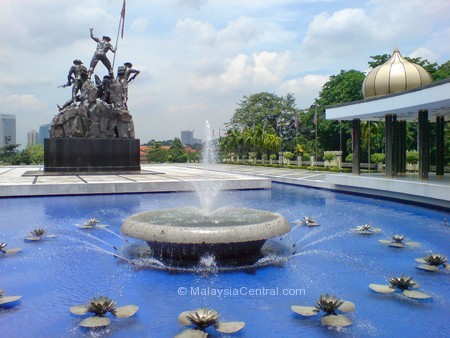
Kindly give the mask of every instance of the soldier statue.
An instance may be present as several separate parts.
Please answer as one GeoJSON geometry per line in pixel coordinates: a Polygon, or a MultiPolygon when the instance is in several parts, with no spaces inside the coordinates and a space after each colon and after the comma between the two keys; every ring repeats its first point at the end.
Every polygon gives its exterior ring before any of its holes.
{"type": "Polygon", "coordinates": [[[128,95],[128,84],[130,83],[139,75],[140,71],[132,68],[134,66],[129,62],[125,62],[124,65],[118,68],[118,72],[117,76],[120,83],[122,87],[123,99],[125,106],[127,105],[128,95]]]}
{"type": "Polygon", "coordinates": [[[77,101],[77,95],[80,90],[80,93],[84,82],[88,79],[88,71],[80,59],[75,59],[73,62],[74,65],[70,68],[67,78],[67,83],[60,86],[64,88],[72,85],[72,98],[63,105],[63,107],[59,107],[60,110],[68,106],[73,103],[74,105],[77,101]]]}
{"type": "Polygon", "coordinates": [[[90,28],[90,35],[93,40],[97,42],[96,50],[94,54],[90,63],[89,78],[90,78],[98,62],[101,61],[107,69],[110,77],[112,79],[114,78],[113,71],[111,64],[109,60],[106,55],[109,50],[115,54],[116,51],[110,42],[111,38],[107,36],[103,36],[101,40],[93,35],[93,28],[90,28]]]}
{"type": "Polygon", "coordinates": [[[88,72],[85,66],[83,65],[81,60],[77,59],[73,61],[73,65],[70,69],[68,75],[68,84],[72,83],[72,99],[75,104],[76,100],[77,92],[81,91],[82,86],[84,82],[88,79],[88,72]]]}

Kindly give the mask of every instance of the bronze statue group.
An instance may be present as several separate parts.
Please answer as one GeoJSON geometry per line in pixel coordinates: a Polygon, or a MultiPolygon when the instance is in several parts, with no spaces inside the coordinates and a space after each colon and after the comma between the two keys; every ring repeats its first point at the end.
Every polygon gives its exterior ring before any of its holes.
{"type": "Polygon", "coordinates": [[[78,59],[74,60],[67,77],[67,82],[59,87],[67,87],[72,85],[72,97],[62,107],[58,106],[59,112],[53,120],[50,132],[50,137],[80,137],[103,138],[134,138],[134,127],[131,116],[128,111],[128,85],[139,75],[140,71],[135,69],[130,62],[126,62],[117,69],[117,78],[114,78],[113,67],[107,56],[108,51],[115,53],[116,49],[112,46],[110,37],[104,36],[100,39],[95,36],[91,27],[90,36],[97,44],[96,50],[92,58],[88,69],[84,66],[82,61],[78,59]],[[99,61],[106,67],[108,74],[101,79],[94,71],[99,61]],[[95,83],[90,79],[94,73],[95,83]]]}

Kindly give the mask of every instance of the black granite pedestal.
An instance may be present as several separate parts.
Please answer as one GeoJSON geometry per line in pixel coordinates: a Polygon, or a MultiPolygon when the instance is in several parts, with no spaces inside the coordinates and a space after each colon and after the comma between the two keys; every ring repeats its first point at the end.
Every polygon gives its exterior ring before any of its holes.
{"type": "Polygon", "coordinates": [[[118,139],[120,138],[108,139],[78,138],[52,138],[44,140],[44,172],[111,172],[140,171],[140,139],[118,139]]]}

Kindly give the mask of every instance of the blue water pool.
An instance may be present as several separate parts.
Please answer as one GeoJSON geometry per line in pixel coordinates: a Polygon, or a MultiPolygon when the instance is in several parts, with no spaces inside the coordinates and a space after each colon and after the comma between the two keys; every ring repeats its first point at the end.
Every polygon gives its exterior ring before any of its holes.
{"type": "Polygon", "coordinates": [[[124,219],[135,213],[158,209],[199,205],[195,193],[139,194],[95,196],[78,196],[0,199],[0,242],[7,242],[9,248],[22,247],[23,251],[15,255],[0,257],[0,287],[10,295],[23,295],[21,301],[10,307],[0,307],[0,337],[173,337],[184,329],[176,320],[180,312],[200,307],[216,308],[224,321],[243,321],[247,324],[243,330],[228,337],[297,337],[301,336],[390,337],[397,335],[408,337],[427,337],[450,336],[448,321],[450,314],[450,271],[429,272],[417,269],[414,259],[430,253],[440,253],[450,257],[450,238],[449,213],[390,201],[277,184],[270,190],[221,192],[217,205],[264,209],[282,214],[291,222],[299,221],[305,216],[313,216],[321,225],[317,227],[293,226],[293,230],[281,240],[277,238],[269,243],[281,257],[271,257],[278,264],[236,271],[218,272],[213,269],[208,273],[182,272],[168,272],[160,269],[140,268],[114,257],[111,252],[130,259],[129,252],[136,247],[145,248],[139,240],[129,239],[129,243],[112,233],[120,234],[120,227],[124,219]],[[136,315],[127,319],[113,318],[109,327],[93,330],[78,327],[81,318],[68,312],[72,305],[81,304],[98,295],[110,296],[120,305],[134,304],[140,307],[136,315]],[[339,329],[323,327],[319,317],[305,318],[291,312],[291,305],[314,306],[320,295],[327,293],[356,303],[356,311],[347,315],[354,325],[339,329]],[[370,283],[387,284],[388,278],[403,275],[411,275],[420,285],[419,290],[432,295],[432,300],[412,300],[400,294],[377,294],[368,288],[370,283]],[[394,234],[403,234],[407,241],[421,242],[419,247],[392,248],[377,242],[394,234]],[[34,242],[23,242],[26,235],[35,228],[43,228],[59,237],[34,242]],[[94,217],[109,225],[108,230],[81,230],[77,226],[94,217]],[[381,233],[368,236],[353,233],[347,230],[367,223],[382,229],[381,233]]]}

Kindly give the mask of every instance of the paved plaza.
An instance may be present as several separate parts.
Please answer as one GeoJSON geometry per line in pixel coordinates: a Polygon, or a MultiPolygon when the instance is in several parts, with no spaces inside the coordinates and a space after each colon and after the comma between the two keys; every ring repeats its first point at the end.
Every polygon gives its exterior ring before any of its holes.
{"type": "Polygon", "coordinates": [[[200,164],[173,164],[149,165],[144,164],[141,171],[131,173],[63,174],[44,173],[42,167],[34,166],[10,166],[0,167],[0,197],[100,194],[129,193],[169,192],[190,191],[194,189],[192,182],[222,180],[224,189],[270,189],[272,182],[291,184],[309,187],[398,199],[406,201],[422,203],[450,209],[450,177],[437,178],[431,174],[429,180],[425,181],[418,180],[417,175],[408,175],[400,176],[394,179],[386,178],[381,174],[359,175],[270,167],[222,164],[206,167],[200,164]]]}

